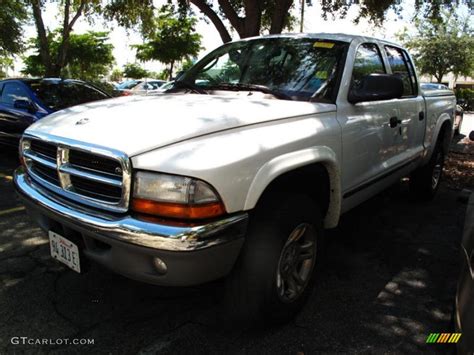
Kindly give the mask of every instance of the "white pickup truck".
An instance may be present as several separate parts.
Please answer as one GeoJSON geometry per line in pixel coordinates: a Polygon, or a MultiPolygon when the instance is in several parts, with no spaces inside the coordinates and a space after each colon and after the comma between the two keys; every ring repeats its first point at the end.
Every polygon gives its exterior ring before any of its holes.
{"type": "Polygon", "coordinates": [[[52,256],[79,272],[92,260],[130,278],[155,284],[179,286],[192,285],[226,277],[226,299],[235,317],[285,321],[300,309],[315,283],[314,276],[322,252],[323,230],[336,227],[341,215],[405,176],[409,176],[413,192],[424,198],[432,197],[438,188],[445,155],[452,136],[455,98],[451,91],[422,94],[411,58],[405,50],[396,44],[372,38],[338,34],[306,34],[258,37],[225,44],[207,55],[176,81],[165,95],[117,98],[70,108],[54,114],[31,126],[25,133],[20,144],[22,167],[16,171],[14,183],[31,216],[49,235],[52,256]]]}

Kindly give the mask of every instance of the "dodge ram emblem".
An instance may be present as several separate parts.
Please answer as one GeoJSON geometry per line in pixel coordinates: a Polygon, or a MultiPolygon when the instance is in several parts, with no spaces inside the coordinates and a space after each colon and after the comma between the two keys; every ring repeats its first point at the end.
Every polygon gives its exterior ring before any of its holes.
{"type": "Polygon", "coordinates": [[[89,119],[87,118],[83,118],[79,120],[74,124],[78,125],[82,125],[85,124],[89,122],[89,119]]]}

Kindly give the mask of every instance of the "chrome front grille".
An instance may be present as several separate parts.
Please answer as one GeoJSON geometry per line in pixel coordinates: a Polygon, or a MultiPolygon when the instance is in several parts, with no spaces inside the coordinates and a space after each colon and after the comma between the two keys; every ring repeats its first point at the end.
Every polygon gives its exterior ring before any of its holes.
{"type": "Polygon", "coordinates": [[[130,190],[131,170],[129,159],[123,153],[101,147],[81,143],[57,137],[30,135],[24,135],[21,144],[21,152],[30,177],[45,187],[58,194],[89,206],[105,209],[110,211],[125,212],[128,208],[130,190]]]}

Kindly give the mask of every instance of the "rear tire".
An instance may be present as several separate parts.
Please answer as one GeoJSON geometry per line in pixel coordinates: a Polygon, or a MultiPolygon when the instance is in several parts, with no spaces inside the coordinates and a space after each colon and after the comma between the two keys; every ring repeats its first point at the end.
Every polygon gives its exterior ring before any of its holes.
{"type": "Polygon", "coordinates": [[[414,172],[412,174],[410,178],[410,190],[418,197],[423,200],[429,200],[433,199],[439,187],[441,181],[444,164],[445,155],[442,148],[441,142],[438,142],[433,152],[429,162],[425,165],[419,168],[414,172]]]}
{"type": "Polygon", "coordinates": [[[244,246],[238,261],[226,283],[226,297],[227,313],[235,321],[246,324],[257,325],[286,322],[296,315],[303,306],[314,285],[316,272],[322,253],[323,232],[321,214],[316,204],[308,196],[297,194],[292,194],[269,200],[258,207],[252,217],[244,246]]]}

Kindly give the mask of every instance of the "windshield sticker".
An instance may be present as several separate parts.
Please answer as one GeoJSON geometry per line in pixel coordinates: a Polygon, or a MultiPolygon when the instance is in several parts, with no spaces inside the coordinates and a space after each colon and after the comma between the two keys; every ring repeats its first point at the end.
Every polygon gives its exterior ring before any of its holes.
{"type": "Polygon", "coordinates": [[[322,80],[326,80],[328,79],[328,75],[327,71],[317,71],[315,74],[315,78],[322,80]]]}
{"type": "Polygon", "coordinates": [[[318,48],[325,48],[330,49],[334,47],[335,43],[327,42],[315,42],[313,46],[313,47],[318,48]]]}

